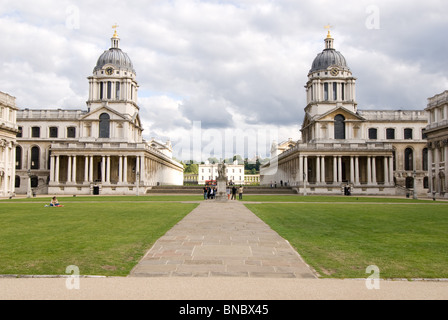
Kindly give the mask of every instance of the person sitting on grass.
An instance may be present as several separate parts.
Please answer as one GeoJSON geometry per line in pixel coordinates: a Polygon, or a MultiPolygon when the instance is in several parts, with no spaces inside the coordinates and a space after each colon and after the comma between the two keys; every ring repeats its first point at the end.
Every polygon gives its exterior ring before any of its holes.
{"type": "Polygon", "coordinates": [[[56,197],[53,197],[50,204],[50,207],[63,207],[63,205],[60,205],[56,197]]]}

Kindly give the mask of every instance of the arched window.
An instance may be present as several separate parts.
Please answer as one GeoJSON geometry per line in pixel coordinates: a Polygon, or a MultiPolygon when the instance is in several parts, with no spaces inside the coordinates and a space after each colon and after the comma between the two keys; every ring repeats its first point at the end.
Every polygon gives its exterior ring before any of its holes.
{"type": "Polygon", "coordinates": [[[110,138],[110,116],[106,113],[104,113],[100,115],[99,136],[99,138],[110,138]]]}
{"type": "Polygon", "coordinates": [[[422,157],[422,170],[427,171],[428,171],[428,150],[426,147],[424,150],[423,148],[422,157]]]}
{"type": "Polygon", "coordinates": [[[407,148],[405,151],[405,160],[404,158],[405,169],[406,171],[410,171],[414,170],[413,161],[413,151],[411,148],[407,148]]]}
{"type": "Polygon", "coordinates": [[[16,170],[21,170],[22,168],[22,148],[19,146],[17,146],[16,149],[16,170]]]}
{"type": "Polygon", "coordinates": [[[335,139],[344,139],[346,138],[345,129],[345,117],[342,115],[338,115],[335,117],[334,124],[334,133],[335,139]]]}
{"type": "Polygon", "coordinates": [[[31,150],[31,169],[36,170],[40,169],[40,149],[37,147],[33,147],[31,150]]]}

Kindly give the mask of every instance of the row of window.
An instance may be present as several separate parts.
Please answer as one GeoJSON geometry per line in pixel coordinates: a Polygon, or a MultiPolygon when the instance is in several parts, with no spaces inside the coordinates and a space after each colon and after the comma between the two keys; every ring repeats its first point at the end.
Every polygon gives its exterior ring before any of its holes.
{"type": "MultiPolygon", "coordinates": [[[[346,130],[345,117],[342,115],[337,115],[334,120],[334,133],[335,139],[340,140],[346,139],[346,130]]],[[[414,140],[414,130],[411,128],[404,128],[404,140],[414,140]]],[[[392,140],[396,139],[396,129],[392,128],[386,128],[386,140],[392,140]]],[[[378,129],[374,128],[368,128],[368,138],[371,140],[378,140],[378,129]]],[[[422,130],[423,134],[423,139],[426,139],[426,136],[422,130]]]]}
{"type": "MultiPolygon", "coordinates": [[[[386,139],[388,140],[392,140],[396,139],[396,130],[393,128],[387,128],[386,131],[386,139]]],[[[414,133],[412,128],[408,128],[404,129],[404,139],[406,140],[410,140],[414,139],[414,133]]],[[[377,140],[378,138],[378,129],[374,128],[370,128],[368,131],[368,135],[370,140],[377,140]]],[[[422,129],[422,133],[423,139],[427,138],[422,129]]]]}
{"type": "MultiPolygon", "coordinates": [[[[104,113],[100,115],[99,130],[99,138],[110,138],[110,117],[108,113],[104,113]]],[[[59,127],[49,127],[48,138],[59,138],[59,127]]],[[[36,126],[31,128],[31,138],[41,138],[41,128],[36,126]]],[[[75,127],[67,127],[66,138],[76,138],[77,128],[75,127]]],[[[16,138],[23,138],[23,127],[19,127],[19,131],[16,138]]]]}
{"type": "MultiPolygon", "coordinates": [[[[49,138],[58,138],[59,136],[59,128],[57,127],[49,127],[49,135],[48,133],[49,138]]],[[[40,138],[41,136],[41,128],[39,127],[32,127],[31,130],[31,137],[34,138],[40,138]]],[[[76,138],[76,127],[67,127],[67,138],[76,138]]],[[[23,127],[19,127],[18,129],[19,131],[17,135],[17,138],[22,138],[23,136],[23,127]]]]}

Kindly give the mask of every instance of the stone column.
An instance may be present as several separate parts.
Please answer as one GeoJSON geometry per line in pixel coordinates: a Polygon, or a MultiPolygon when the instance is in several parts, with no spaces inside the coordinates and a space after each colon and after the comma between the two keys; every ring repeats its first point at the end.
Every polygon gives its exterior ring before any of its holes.
{"type": "Polygon", "coordinates": [[[72,181],[76,184],[77,168],[77,156],[73,156],[73,164],[72,177],[72,181]]]}
{"type": "Polygon", "coordinates": [[[433,156],[432,147],[428,147],[428,177],[429,191],[432,195],[433,190],[434,192],[433,179],[433,156]]]}
{"type": "Polygon", "coordinates": [[[84,177],[84,183],[88,183],[89,179],[89,157],[87,156],[85,156],[85,160],[84,177]]]}
{"type": "Polygon", "coordinates": [[[440,186],[439,165],[440,161],[439,148],[436,146],[434,149],[434,156],[435,170],[434,175],[435,181],[434,190],[436,193],[440,193],[440,186]]]}
{"type": "Polygon", "coordinates": [[[446,191],[445,197],[447,197],[448,193],[448,145],[446,145],[445,148],[445,193],[446,191]]]}
{"type": "Polygon", "coordinates": [[[106,169],[106,157],[104,156],[102,156],[102,160],[101,165],[102,170],[101,175],[103,185],[104,184],[106,180],[106,171],[105,173],[106,169]]]}
{"type": "Polygon", "coordinates": [[[308,184],[309,180],[308,165],[308,156],[305,156],[304,159],[304,171],[306,174],[306,178],[305,180],[308,184]]]}
{"type": "Polygon", "coordinates": [[[107,172],[106,177],[106,183],[110,183],[111,169],[111,161],[110,156],[107,156],[107,163],[106,174],[107,172]]]}
{"type": "Polygon", "coordinates": [[[358,185],[360,184],[360,176],[359,172],[360,174],[359,167],[359,156],[356,156],[355,159],[355,184],[358,185]]]}
{"type": "Polygon", "coordinates": [[[338,172],[337,167],[338,169],[337,162],[337,157],[335,156],[333,156],[333,183],[337,183],[338,181],[338,177],[337,170],[338,172]]]}
{"type": "Polygon", "coordinates": [[[321,182],[325,184],[326,182],[326,171],[325,160],[325,156],[322,156],[321,159],[321,182]]]}
{"type": "Polygon", "coordinates": [[[393,164],[394,160],[393,156],[390,156],[389,159],[389,177],[390,185],[394,186],[394,169],[393,164]]]}
{"type": "Polygon", "coordinates": [[[90,167],[89,172],[89,182],[92,183],[94,182],[93,175],[93,171],[94,157],[92,156],[90,156],[90,160],[89,167],[90,167]]]}
{"type": "Polygon", "coordinates": [[[388,159],[385,155],[384,160],[384,184],[385,186],[390,184],[389,179],[388,161],[388,159]]]}
{"type": "Polygon", "coordinates": [[[122,183],[123,181],[123,156],[119,156],[119,161],[118,178],[118,183],[122,183]]]}
{"type": "Polygon", "coordinates": [[[320,164],[320,156],[317,156],[316,159],[316,183],[320,183],[321,181],[321,174],[320,169],[321,171],[320,164]]]}
{"type": "Polygon", "coordinates": [[[354,158],[352,155],[350,158],[350,182],[354,184],[355,182],[355,169],[354,158]]]}
{"type": "Polygon", "coordinates": [[[60,156],[56,156],[55,159],[55,176],[54,181],[57,183],[59,183],[60,164],[60,156]]]}
{"type": "Polygon", "coordinates": [[[342,183],[342,156],[338,156],[338,183],[342,183]]]}
{"type": "Polygon", "coordinates": [[[50,157],[50,182],[54,182],[55,180],[55,158],[52,154],[50,157]]]}
{"type": "Polygon", "coordinates": [[[127,179],[127,175],[128,161],[127,156],[124,156],[123,174],[123,182],[127,184],[128,180],[127,179]]]}
{"type": "Polygon", "coordinates": [[[371,185],[372,183],[372,177],[371,162],[371,158],[369,155],[367,158],[367,171],[368,185],[371,185]]]}
{"type": "Polygon", "coordinates": [[[140,159],[140,165],[141,169],[140,176],[140,181],[144,182],[145,180],[146,182],[146,169],[145,156],[141,156],[140,159]]]}
{"type": "Polygon", "coordinates": [[[303,156],[301,156],[303,155],[299,156],[299,176],[298,178],[300,183],[302,183],[304,181],[303,178],[304,169],[303,168],[303,156]]]}
{"type": "Polygon", "coordinates": [[[72,156],[68,156],[68,161],[67,178],[67,183],[71,182],[72,174],[72,156]]]}
{"type": "Polygon", "coordinates": [[[376,185],[377,183],[376,166],[376,157],[374,157],[376,156],[372,157],[372,183],[376,185]]]}

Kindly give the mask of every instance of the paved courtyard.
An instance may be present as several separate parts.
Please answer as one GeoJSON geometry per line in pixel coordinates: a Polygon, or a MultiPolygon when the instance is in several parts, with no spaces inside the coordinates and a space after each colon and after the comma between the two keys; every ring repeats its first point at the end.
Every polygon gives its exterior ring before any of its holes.
{"type": "Polygon", "coordinates": [[[280,236],[241,203],[237,201],[231,201],[223,203],[212,201],[204,201],[199,206],[155,243],[138,265],[131,271],[131,277],[220,277],[224,276],[239,277],[290,278],[313,279],[316,275],[287,241],[280,236]]]}

